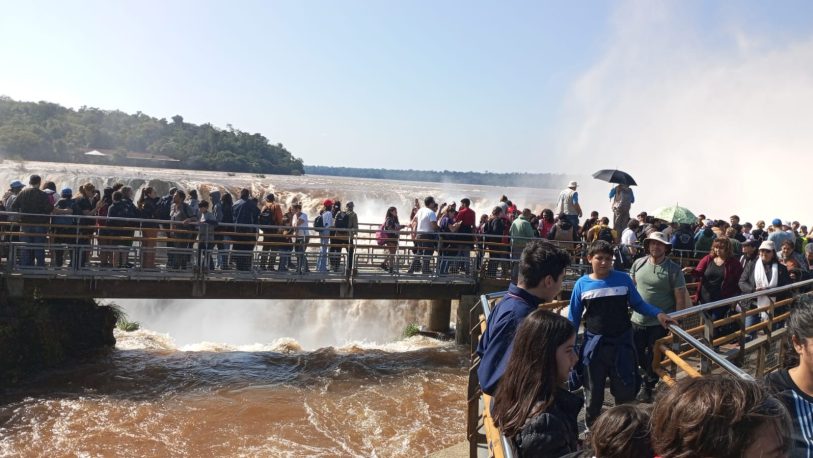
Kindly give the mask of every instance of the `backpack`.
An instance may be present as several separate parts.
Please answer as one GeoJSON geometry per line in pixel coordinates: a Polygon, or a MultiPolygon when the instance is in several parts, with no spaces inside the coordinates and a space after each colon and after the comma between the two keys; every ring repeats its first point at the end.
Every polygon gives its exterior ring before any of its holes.
{"type": "Polygon", "coordinates": [[[324,223],[322,213],[315,218],[313,226],[315,227],[313,228],[322,228],[324,227],[324,223]]]}
{"type": "Polygon", "coordinates": [[[169,220],[171,211],[172,202],[173,198],[169,195],[160,198],[157,203],[155,207],[155,218],[162,220],[169,220]]]}
{"type": "Polygon", "coordinates": [[[385,245],[389,239],[387,236],[384,223],[382,224],[379,229],[375,234],[375,238],[378,245],[381,246],[385,245]]]}
{"type": "Polygon", "coordinates": [[[264,205],[263,209],[259,215],[258,222],[260,225],[271,226],[276,225],[276,221],[274,219],[274,208],[265,206],[264,205]]]}
{"type": "Polygon", "coordinates": [[[349,219],[346,212],[340,210],[335,217],[334,226],[335,228],[344,229],[348,228],[349,224],[349,219]]]}
{"type": "Polygon", "coordinates": [[[606,241],[611,244],[614,243],[614,239],[610,228],[605,226],[602,226],[599,230],[597,236],[597,240],[601,240],[606,241]]]}

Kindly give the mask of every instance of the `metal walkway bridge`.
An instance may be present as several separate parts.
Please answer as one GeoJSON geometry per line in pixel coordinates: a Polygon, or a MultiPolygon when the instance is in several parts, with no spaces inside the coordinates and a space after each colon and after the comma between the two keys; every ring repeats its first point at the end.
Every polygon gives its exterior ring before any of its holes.
{"type": "MultiPolygon", "coordinates": [[[[466,234],[442,233],[431,238],[402,231],[383,232],[373,224],[363,224],[356,230],[339,229],[325,230],[312,227],[221,225],[216,229],[214,244],[200,239],[198,226],[180,222],[117,218],[28,215],[0,212],[0,276],[10,297],[38,297],[237,299],[263,298],[290,299],[458,299],[462,296],[505,289],[516,260],[510,255],[522,249],[527,240],[466,234]]],[[[577,260],[569,274],[573,280],[586,269],[582,244],[561,242],[577,260]]]]}

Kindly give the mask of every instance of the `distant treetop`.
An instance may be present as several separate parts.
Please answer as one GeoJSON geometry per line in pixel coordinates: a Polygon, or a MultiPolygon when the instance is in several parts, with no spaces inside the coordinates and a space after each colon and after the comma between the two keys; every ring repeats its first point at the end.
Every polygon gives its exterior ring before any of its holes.
{"type": "Polygon", "coordinates": [[[157,165],[152,158],[170,158],[178,161],[165,160],[159,163],[162,167],[273,174],[304,174],[303,161],[293,156],[281,143],[273,144],[261,134],[252,134],[232,128],[220,129],[209,124],[197,125],[185,122],[181,115],[173,116],[170,123],[165,118],[159,119],[138,112],[134,114],[84,107],[74,110],[49,102],[19,102],[6,97],[0,97],[0,153],[3,157],[30,160],[74,162],[91,162],[121,165],[157,165]],[[88,157],[85,153],[93,150],[104,151],[105,155],[88,157]]]}
{"type": "Polygon", "coordinates": [[[465,184],[537,188],[557,188],[564,187],[569,178],[564,174],[541,173],[507,173],[443,171],[410,170],[395,170],[385,169],[313,166],[305,165],[306,174],[363,178],[384,179],[429,182],[441,182],[465,184]]]}

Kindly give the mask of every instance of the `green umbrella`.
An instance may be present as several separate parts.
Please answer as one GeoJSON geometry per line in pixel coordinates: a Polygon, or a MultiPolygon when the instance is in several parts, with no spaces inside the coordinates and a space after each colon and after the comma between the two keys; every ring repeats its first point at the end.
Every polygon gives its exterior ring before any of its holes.
{"type": "Polygon", "coordinates": [[[668,223],[689,224],[696,222],[696,216],[687,208],[676,205],[657,209],[652,215],[654,218],[662,220],[668,223]]]}

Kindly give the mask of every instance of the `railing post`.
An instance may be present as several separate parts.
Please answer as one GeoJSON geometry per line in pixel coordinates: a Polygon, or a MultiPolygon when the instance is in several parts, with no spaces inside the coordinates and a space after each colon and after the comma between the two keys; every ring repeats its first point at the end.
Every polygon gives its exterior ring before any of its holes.
{"type": "MultiPolygon", "coordinates": [[[[703,330],[705,339],[707,343],[707,345],[713,349],[713,343],[715,331],[714,324],[714,319],[708,311],[703,311],[700,315],[704,328],[703,330]]],[[[701,363],[700,372],[704,375],[711,373],[711,364],[709,359],[701,354],[701,363]]]]}

